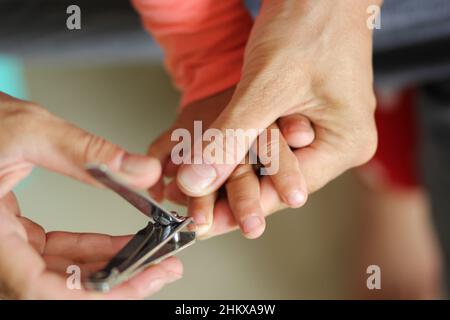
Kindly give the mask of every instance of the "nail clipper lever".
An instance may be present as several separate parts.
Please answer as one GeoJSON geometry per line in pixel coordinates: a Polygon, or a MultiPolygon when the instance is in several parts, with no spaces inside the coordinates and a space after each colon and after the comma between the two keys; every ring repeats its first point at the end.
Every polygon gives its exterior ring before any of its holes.
{"type": "Polygon", "coordinates": [[[105,186],[114,191],[151,219],[148,225],[137,233],[109,262],[104,268],[91,275],[85,284],[87,288],[99,291],[107,291],[151,265],[159,262],[166,258],[175,254],[195,242],[195,232],[181,230],[186,228],[192,222],[192,218],[188,218],[180,216],[174,212],[170,212],[161,207],[156,201],[131,189],[119,181],[110,173],[105,165],[89,165],[85,168],[89,174],[105,186]]]}

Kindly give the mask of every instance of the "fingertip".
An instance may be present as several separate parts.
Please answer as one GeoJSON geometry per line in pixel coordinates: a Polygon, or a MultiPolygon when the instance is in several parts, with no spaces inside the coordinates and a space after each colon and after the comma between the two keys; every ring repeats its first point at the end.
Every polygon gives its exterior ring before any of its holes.
{"type": "Polygon", "coordinates": [[[120,168],[118,173],[131,185],[136,188],[143,189],[148,189],[158,181],[161,175],[162,170],[161,165],[158,159],[151,157],[141,155],[133,154],[125,154],[123,157],[120,168]]]}
{"type": "Polygon", "coordinates": [[[258,215],[253,215],[246,217],[241,223],[241,229],[244,236],[248,239],[254,239],[258,238],[264,233],[265,229],[265,220],[262,216],[258,215]]]}
{"type": "Polygon", "coordinates": [[[282,196],[284,202],[291,208],[298,208],[302,206],[306,203],[307,197],[307,193],[302,190],[292,190],[287,193],[287,194],[282,196]]]}
{"type": "Polygon", "coordinates": [[[286,141],[291,148],[300,148],[308,146],[313,143],[315,136],[314,132],[311,130],[312,131],[304,132],[293,132],[283,133],[283,135],[286,141]]]}
{"type": "Polygon", "coordinates": [[[299,148],[304,147],[309,145],[313,142],[315,137],[315,133],[311,123],[307,118],[301,115],[296,114],[280,118],[278,122],[279,127],[285,139],[291,148],[299,148]]]}

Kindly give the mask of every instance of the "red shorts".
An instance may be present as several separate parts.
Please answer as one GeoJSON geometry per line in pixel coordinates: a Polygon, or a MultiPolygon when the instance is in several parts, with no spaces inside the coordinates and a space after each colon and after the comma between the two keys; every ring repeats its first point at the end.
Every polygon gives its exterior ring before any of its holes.
{"type": "Polygon", "coordinates": [[[415,107],[416,95],[413,89],[408,89],[388,96],[378,93],[378,104],[376,114],[376,122],[378,130],[378,148],[374,157],[370,162],[361,168],[363,173],[367,173],[378,182],[389,184],[396,187],[414,187],[420,184],[419,177],[417,149],[418,141],[418,135],[415,115],[415,107]]]}

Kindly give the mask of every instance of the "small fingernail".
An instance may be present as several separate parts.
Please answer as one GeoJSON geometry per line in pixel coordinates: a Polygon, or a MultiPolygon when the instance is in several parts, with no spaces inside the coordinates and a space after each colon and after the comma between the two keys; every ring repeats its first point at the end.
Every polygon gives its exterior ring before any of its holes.
{"type": "Polygon", "coordinates": [[[150,172],[155,170],[158,165],[157,160],[149,157],[138,155],[131,155],[127,154],[123,158],[120,169],[123,173],[131,175],[137,175],[146,174],[150,172]]]}
{"type": "Polygon", "coordinates": [[[292,133],[306,131],[304,130],[308,130],[311,128],[309,124],[307,122],[303,121],[293,121],[291,122],[285,126],[285,130],[288,132],[292,133]]]}
{"type": "Polygon", "coordinates": [[[300,190],[295,190],[288,194],[287,197],[287,204],[291,206],[298,206],[302,205],[305,201],[305,197],[306,199],[304,192],[300,190]]]}
{"type": "Polygon", "coordinates": [[[242,226],[243,232],[247,234],[250,233],[251,233],[259,229],[263,224],[261,217],[257,216],[249,216],[243,221],[242,226]]]}
{"type": "Polygon", "coordinates": [[[217,176],[216,170],[213,166],[206,164],[192,164],[194,165],[185,166],[180,169],[178,175],[178,181],[184,189],[188,190],[195,194],[202,192],[213,183],[217,176]]]}

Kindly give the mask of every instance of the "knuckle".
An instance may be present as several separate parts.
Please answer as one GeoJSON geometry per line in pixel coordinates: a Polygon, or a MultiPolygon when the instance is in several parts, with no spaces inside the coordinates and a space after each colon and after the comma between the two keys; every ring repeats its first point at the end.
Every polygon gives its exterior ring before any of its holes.
{"type": "Polygon", "coordinates": [[[377,133],[375,127],[374,128],[366,131],[365,134],[361,134],[355,147],[356,151],[354,157],[355,166],[363,165],[372,159],[377,149],[378,140],[377,133]]]}
{"type": "Polygon", "coordinates": [[[49,112],[35,103],[29,102],[23,103],[13,102],[2,106],[0,113],[1,117],[2,126],[11,129],[18,128],[22,131],[27,128],[31,126],[35,125],[36,121],[30,121],[37,117],[41,117],[48,116],[49,112]]]}
{"type": "Polygon", "coordinates": [[[14,100],[1,104],[0,109],[0,125],[2,132],[3,139],[0,139],[0,148],[4,150],[21,144],[31,136],[35,135],[39,128],[45,122],[51,121],[52,117],[50,113],[45,109],[37,104],[30,102],[26,102],[18,100],[14,100]]]}
{"type": "Polygon", "coordinates": [[[29,114],[29,115],[38,116],[46,116],[50,115],[50,112],[46,109],[41,106],[40,105],[33,102],[27,102],[23,104],[18,108],[23,112],[25,112],[29,114]]]}
{"type": "Polygon", "coordinates": [[[95,162],[99,161],[107,165],[112,167],[116,164],[116,160],[121,159],[125,152],[117,146],[100,137],[85,132],[83,138],[79,140],[83,144],[81,148],[83,151],[83,161],[86,163],[95,162]]]}

